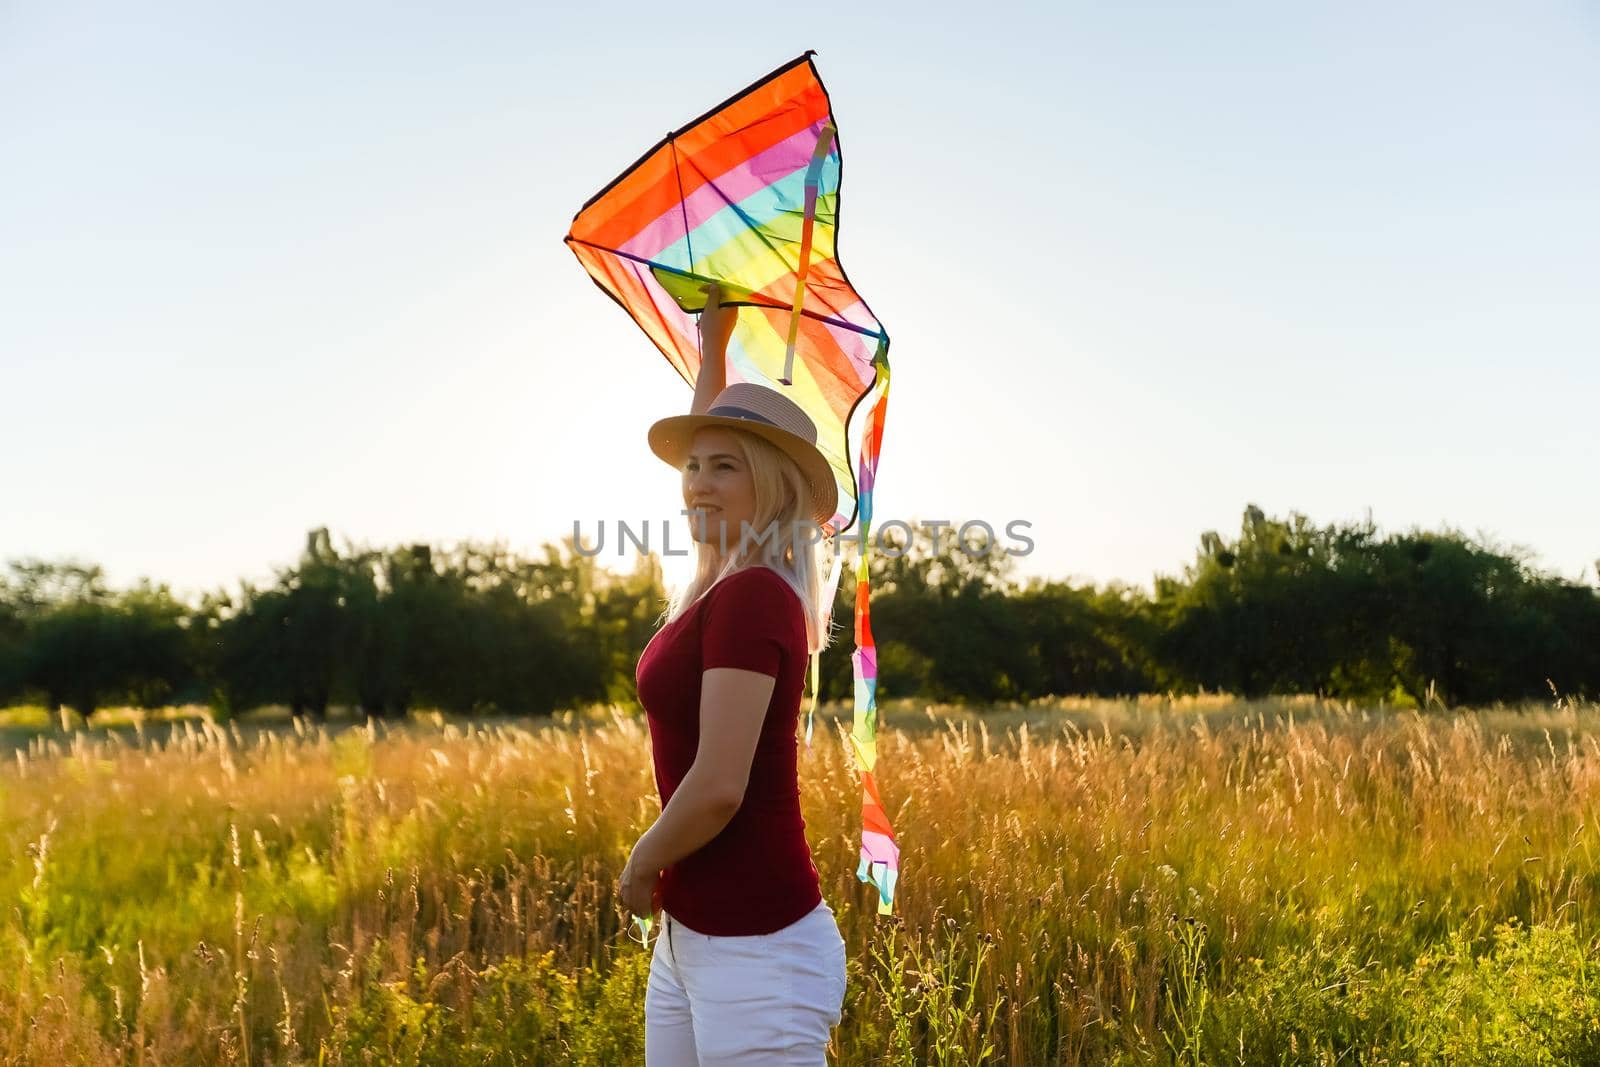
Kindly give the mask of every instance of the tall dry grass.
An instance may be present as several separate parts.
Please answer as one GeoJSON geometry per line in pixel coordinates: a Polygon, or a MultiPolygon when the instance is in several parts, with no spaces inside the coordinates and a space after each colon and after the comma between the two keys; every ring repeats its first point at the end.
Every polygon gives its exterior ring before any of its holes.
{"type": "MultiPolygon", "coordinates": [[[[855,873],[860,791],[831,710],[801,760],[805,813],[816,862],[850,948],[850,986],[835,1049],[842,1063],[1553,1063],[1600,1052],[1600,824],[1600,714],[1580,704],[1419,715],[1299,700],[1252,703],[1207,699],[1060,702],[979,712],[898,704],[885,708],[880,785],[903,844],[903,885],[893,920],[879,919],[855,873]]],[[[20,740],[0,777],[0,894],[16,904],[0,920],[0,1059],[22,1063],[613,1063],[638,1061],[646,952],[627,939],[612,887],[630,846],[658,812],[643,723],[616,711],[566,722],[255,728],[188,721],[117,732],[40,730],[20,740]]]]}

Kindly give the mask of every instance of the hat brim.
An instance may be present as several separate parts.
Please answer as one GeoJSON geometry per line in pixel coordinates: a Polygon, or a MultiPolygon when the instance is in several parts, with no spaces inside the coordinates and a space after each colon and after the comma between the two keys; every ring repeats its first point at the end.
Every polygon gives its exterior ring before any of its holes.
{"type": "Polygon", "coordinates": [[[708,427],[724,427],[749,433],[762,438],[776,447],[797,464],[811,492],[811,518],[820,525],[827,525],[833,518],[837,509],[838,493],[832,466],[815,446],[801,437],[777,427],[739,417],[707,415],[681,415],[660,419],[649,428],[648,439],[653,453],[673,468],[681,470],[696,431],[708,427]]]}

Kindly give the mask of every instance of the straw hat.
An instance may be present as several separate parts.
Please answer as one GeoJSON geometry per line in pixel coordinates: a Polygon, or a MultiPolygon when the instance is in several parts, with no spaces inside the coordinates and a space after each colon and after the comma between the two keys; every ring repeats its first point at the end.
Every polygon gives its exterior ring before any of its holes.
{"type": "Polygon", "coordinates": [[[734,383],[718,394],[706,414],[674,416],[662,419],[652,425],[647,436],[653,453],[673,467],[681,470],[696,431],[711,426],[725,427],[751,433],[771,443],[796,463],[811,491],[811,517],[820,525],[832,519],[837,505],[837,489],[831,465],[816,447],[817,431],[813,422],[796,403],[774,390],[752,383],[734,383]]]}

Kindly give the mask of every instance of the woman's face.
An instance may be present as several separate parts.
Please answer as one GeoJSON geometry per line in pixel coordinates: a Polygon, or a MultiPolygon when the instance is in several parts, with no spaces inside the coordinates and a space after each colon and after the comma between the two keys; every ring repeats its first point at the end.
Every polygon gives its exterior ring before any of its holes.
{"type": "Polygon", "coordinates": [[[685,506],[690,512],[689,518],[691,534],[696,541],[730,550],[737,548],[745,523],[754,524],[756,505],[753,479],[732,431],[719,427],[704,427],[695,433],[683,471],[682,489],[685,506]]]}

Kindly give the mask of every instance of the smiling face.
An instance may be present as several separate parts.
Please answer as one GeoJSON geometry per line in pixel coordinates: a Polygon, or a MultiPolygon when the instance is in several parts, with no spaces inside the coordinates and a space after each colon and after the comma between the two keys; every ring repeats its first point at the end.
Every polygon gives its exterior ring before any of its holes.
{"type": "Polygon", "coordinates": [[[756,495],[753,476],[736,433],[725,428],[712,426],[696,430],[682,473],[682,487],[685,506],[691,513],[689,517],[691,534],[696,541],[712,546],[726,545],[730,550],[738,546],[744,522],[754,525],[756,516],[756,495]]]}

